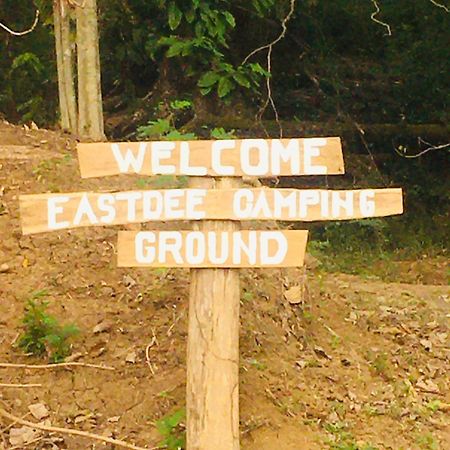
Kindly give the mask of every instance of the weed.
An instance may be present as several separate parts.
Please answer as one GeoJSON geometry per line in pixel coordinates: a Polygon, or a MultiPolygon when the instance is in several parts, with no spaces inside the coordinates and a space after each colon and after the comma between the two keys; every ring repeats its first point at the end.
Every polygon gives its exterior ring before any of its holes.
{"type": "Polygon", "coordinates": [[[425,406],[430,412],[434,414],[435,413],[440,409],[442,404],[441,404],[440,400],[436,399],[434,400],[430,400],[425,406]]]}
{"type": "Polygon", "coordinates": [[[339,336],[335,335],[333,335],[331,339],[331,343],[330,344],[333,350],[336,350],[339,346],[341,342],[341,340],[339,336]]]}
{"type": "Polygon", "coordinates": [[[389,361],[386,353],[378,353],[375,357],[371,362],[371,366],[377,375],[381,376],[388,380],[392,378],[392,368],[389,361]]]}
{"type": "Polygon", "coordinates": [[[163,438],[163,441],[159,444],[170,450],[181,450],[185,449],[186,442],[185,433],[185,428],[182,422],[185,418],[185,410],[181,409],[170,415],[163,418],[156,423],[157,429],[163,438]]]}
{"type": "Polygon", "coordinates": [[[345,423],[341,422],[331,423],[325,424],[325,430],[331,435],[331,439],[329,439],[325,442],[330,450],[378,450],[374,446],[365,443],[357,442],[352,434],[347,429],[345,423]]]}
{"type": "Polygon", "coordinates": [[[266,369],[267,368],[266,364],[263,363],[255,359],[252,359],[248,360],[249,364],[257,369],[261,371],[266,369]]]}
{"type": "Polygon", "coordinates": [[[245,291],[242,295],[241,299],[243,303],[244,302],[250,302],[253,298],[253,294],[251,292],[245,291]]]}
{"type": "Polygon", "coordinates": [[[236,139],[235,130],[227,131],[223,128],[215,128],[211,130],[210,135],[212,139],[224,140],[229,139],[236,139]]]}
{"type": "Polygon", "coordinates": [[[70,353],[70,349],[69,339],[79,333],[78,327],[73,324],[61,325],[56,318],[46,313],[48,303],[43,300],[48,294],[44,289],[33,293],[27,303],[23,320],[24,330],[18,341],[18,346],[26,352],[38,356],[47,355],[51,363],[55,363],[62,362],[70,353]]]}
{"type": "Polygon", "coordinates": [[[417,436],[416,442],[420,449],[423,450],[437,450],[439,449],[439,445],[437,441],[431,433],[425,433],[425,434],[417,436]]]}

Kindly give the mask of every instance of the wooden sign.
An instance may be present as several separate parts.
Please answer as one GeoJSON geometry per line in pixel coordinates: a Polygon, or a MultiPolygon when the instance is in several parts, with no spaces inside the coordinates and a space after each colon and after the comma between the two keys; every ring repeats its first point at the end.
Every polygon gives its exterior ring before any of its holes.
{"type": "Polygon", "coordinates": [[[239,271],[229,269],[255,267],[294,267],[303,265],[308,231],[239,230],[239,222],[251,220],[309,221],[356,219],[401,214],[403,210],[402,189],[331,190],[313,189],[241,189],[239,177],[265,177],[344,174],[344,166],[340,138],[256,139],[205,141],[116,143],[82,143],[77,146],[82,178],[124,174],[192,176],[191,189],[148,190],[142,191],[24,195],[19,197],[23,232],[27,234],[87,226],[98,226],[159,221],[194,220],[193,231],[168,230],[118,231],[118,267],[178,267],[191,268],[187,359],[186,432],[188,450],[239,450],[239,314],[240,300],[239,271]]]}
{"type": "Polygon", "coordinates": [[[255,139],[200,141],[166,141],[115,143],[78,143],[78,156],[81,174],[83,178],[128,174],[155,175],[161,174],[195,176],[215,176],[219,177],[252,176],[259,177],[340,174],[345,173],[340,138],[331,137],[329,138],[280,139],[255,139]]]}
{"type": "Polygon", "coordinates": [[[225,231],[146,231],[134,232],[120,231],[118,237],[118,267],[177,267],[218,268],[279,267],[297,267],[303,265],[308,231],[277,231],[237,231],[233,232],[225,231]]]}
{"type": "Polygon", "coordinates": [[[19,196],[23,234],[28,234],[87,226],[97,226],[177,220],[200,220],[205,219],[242,221],[253,220],[310,221],[356,219],[366,217],[379,217],[403,213],[402,189],[375,189],[339,191],[310,189],[306,190],[286,189],[264,189],[235,189],[219,190],[197,189],[177,189],[98,193],[89,192],[84,193],[27,195],[19,196]]]}

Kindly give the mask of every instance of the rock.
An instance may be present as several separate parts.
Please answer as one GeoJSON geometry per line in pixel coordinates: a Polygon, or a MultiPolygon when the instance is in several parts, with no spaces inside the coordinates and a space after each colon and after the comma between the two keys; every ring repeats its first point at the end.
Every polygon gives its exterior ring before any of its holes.
{"type": "Polygon", "coordinates": [[[0,273],[8,273],[10,270],[10,266],[8,264],[4,263],[0,265],[0,273]]]}

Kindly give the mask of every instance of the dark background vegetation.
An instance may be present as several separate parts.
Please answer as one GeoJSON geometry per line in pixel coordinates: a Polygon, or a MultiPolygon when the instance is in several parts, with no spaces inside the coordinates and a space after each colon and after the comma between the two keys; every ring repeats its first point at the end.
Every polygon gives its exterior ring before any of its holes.
{"type": "MultiPolygon", "coordinates": [[[[347,175],[339,180],[325,180],[331,187],[402,186],[405,190],[406,214],[401,217],[312,226],[316,240],[312,248],[322,254],[359,255],[362,262],[396,253],[406,257],[445,252],[448,237],[448,150],[435,150],[415,159],[404,159],[395,152],[414,154],[428,147],[422,140],[438,146],[449,142],[450,14],[426,0],[379,0],[380,12],[377,18],[389,24],[393,35],[387,36],[387,28],[370,20],[375,8],[371,0],[298,1],[286,35],[274,48],[271,75],[273,97],[287,136],[338,135],[343,136],[347,175]]],[[[109,138],[136,139],[138,127],[152,121],[170,119],[170,128],[207,136],[206,127],[222,127],[244,137],[265,131],[275,138],[279,133],[272,110],[268,107],[259,123],[255,117],[265,100],[266,52],[259,52],[243,65],[243,60],[252,50],[273,40],[280,32],[280,23],[289,10],[289,1],[260,0],[230,1],[99,0],[103,88],[106,128],[109,138]],[[187,101],[187,107],[171,108],[171,101],[187,101]]],[[[41,127],[55,127],[57,122],[57,83],[50,1],[41,0],[37,2],[42,12],[42,20],[34,32],[24,37],[14,37],[0,30],[0,115],[12,122],[34,122],[41,127]]],[[[34,9],[30,0],[0,0],[0,21],[15,29],[25,29],[33,22],[34,9]]],[[[282,181],[286,185],[310,182],[301,179],[282,181]]]]}

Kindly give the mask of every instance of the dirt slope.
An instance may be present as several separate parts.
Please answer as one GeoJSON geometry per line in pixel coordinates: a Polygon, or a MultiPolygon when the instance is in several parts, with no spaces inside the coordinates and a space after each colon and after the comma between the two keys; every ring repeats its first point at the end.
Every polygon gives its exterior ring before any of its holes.
{"type": "MultiPolygon", "coordinates": [[[[449,340],[449,289],[446,285],[392,283],[308,270],[308,289],[300,304],[295,296],[290,304],[281,292],[302,282],[303,270],[242,271],[241,356],[241,422],[243,450],[386,449],[450,449],[449,340]]],[[[0,362],[39,363],[37,359],[25,356],[13,345],[20,330],[25,301],[34,290],[47,289],[50,311],[66,322],[76,322],[83,332],[74,342],[73,352],[81,355],[79,360],[114,366],[115,372],[84,368],[38,371],[0,368],[0,383],[41,383],[40,388],[18,389],[0,387],[0,405],[21,418],[28,413],[28,405],[45,403],[51,424],[112,436],[150,448],[162,441],[154,422],[184,406],[186,329],[189,273],[183,270],[128,270],[115,268],[116,228],[85,229],[27,237],[21,236],[17,195],[27,193],[136,188],[143,182],[131,177],[91,180],[80,180],[72,139],[53,132],[28,130],[3,123],[0,127],[0,267],[0,362]],[[100,332],[93,333],[99,323],[100,332]]],[[[75,450],[109,447],[78,438],[42,434],[34,444],[15,448],[55,448],[75,450]]],[[[0,418],[0,449],[12,449],[10,423],[0,418]]],[[[436,281],[443,279],[444,262],[438,260],[436,281]]]]}

